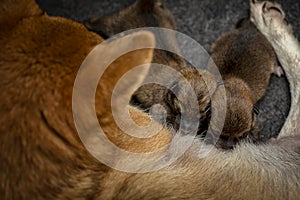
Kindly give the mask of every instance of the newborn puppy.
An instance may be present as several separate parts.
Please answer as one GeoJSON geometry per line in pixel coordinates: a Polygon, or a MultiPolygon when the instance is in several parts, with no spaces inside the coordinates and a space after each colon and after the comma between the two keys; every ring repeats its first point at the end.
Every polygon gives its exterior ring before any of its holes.
{"type": "Polygon", "coordinates": [[[191,118],[193,113],[199,108],[199,113],[196,114],[199,120],[198,128],[197,132],[199,136],[204,134],[208,128],[209,121],[211,116],[211,99],[210,95],[216,90],[217,84],[213,75],[207,71],[190,67],[186,67],[179,71],[183,75],[178,80],[172,83],[171,87],[173,91],[169,90],[165,90],[164,96],[164,100],[162,103],[167,112],[167,123],[171,124],[174,129],[178,130],[180,126],[182,131],[185,135],[194,130],[190,129],[195,125],[191,123],[196,123],[195,118],[191,118]],[[195,93],[196,97],[196,105],[192,98],[195,93]],[[182,115],[187,117],[183,120],[182,115]],[[188,87],[192,88],[190,91],[188,87]]]}
{"type": "MultiPolygon", "coordinates": [[[[258,127],[256,119],[257,112],[254,112],[254,105],[264,94],[269,83],[269,79],[272,72],[276,73],[279,77],[283,73],[281,69],[278,65],[277,59],[274,51],[272,47],[265,37],[261,34],[250,20],[243,20],[236,29],[225,34],[216,40],[211,47],[211,56],[218,68],[222,76],[226,92],[227,102],[227,110],[224,127],[223,128],[220,139],[219,144],[224,147],[231,147],[241,138],[247,136],[250,131],[254,139],[258,139],[258,127]]],[[[215,95],[217,99],[219,95],[215,95]]]]}
{"type": "MultiPolygon", "coordinates": [[[[94,17],[85,21],[85,25],[88,29],[97,33],[105,39],[127,30],[146,27],[158,27],[176,30],[176,26],[175,19],[171,13],[160,0],[137,0],[135,3],[124,9],[110,16],[98,17],[94,17]]],[[[179,55],[180,53],[175,36],[169,34],[167,35],[161,35],[161,37],[156,39],[156,44],[162,44],[170,49],[174,50],[177,54],[166,51],[155,49],[152,62],[169,66],[177,70],[187,66],[184,61],[179,55]]],[[[163,100],[166,88],[157,84],[145,84],[136,91],[133,95],[130,103],[139,107],[147,111],[155,104],[160,104],[165,100],[163,100]]],[[[147,77],[160,77],[163,83],[168,81],[163,74],[161,70],[151,68],[147,77]]]]}

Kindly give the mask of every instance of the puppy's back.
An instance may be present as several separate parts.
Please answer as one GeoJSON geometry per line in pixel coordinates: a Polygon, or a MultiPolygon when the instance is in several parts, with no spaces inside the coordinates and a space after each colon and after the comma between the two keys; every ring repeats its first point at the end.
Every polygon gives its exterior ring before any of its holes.
{"type": "Polygon", "coordinates": [[[245,20],[239,24],[237,29],[231,31],[225,34],[216,40],[212,46],[211,49],[212,58],[216,64],[224,80],[228,77],[235,77],[240,78],[246,82],[252,91],[252,97],[254,102],[255,102],[262,97],[268,85],[270,75],[274,70],[274,68],[277,64],[276,56],[271,45],[267,40],[256,28],[253,23],[248,20],[245,20]]]}

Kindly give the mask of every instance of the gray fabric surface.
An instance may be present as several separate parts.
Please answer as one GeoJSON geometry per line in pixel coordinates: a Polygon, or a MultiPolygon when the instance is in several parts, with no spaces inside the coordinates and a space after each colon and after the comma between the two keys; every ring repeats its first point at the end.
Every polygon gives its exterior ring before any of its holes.
{"type": "MultiPolygon", "coordinates": [[[[248,16],[249,10],[248,0],[175,0],[162,0],[174,15],[178,26],[178,31],[186,34],[193,38],[206,48],[204,49],[209,50],[210,46],[215,39],[222,34],[234,28],[237,22],[241,19],[248,16]]],[[[288,113],[290,100],[288,84],[285,77],[279,78],[272,75],[270,85],[264,97],[258,104],[260,110],[259,119],[261,126],[262,138],[263,140],[277,135],[288,113]]],[[[50,15],[61,16],[72,19],[79,22],[91,17],[109,15],[131,4],[135,0],[124,0],[120,1],[110,0],[84,0],[37,0],[40,7],[50,15]]],[[[287,14],[288,19],[291,23],[297,37],[300,38],[300,0],[280,0],[279,2],[283,7],[287,14]]]]}

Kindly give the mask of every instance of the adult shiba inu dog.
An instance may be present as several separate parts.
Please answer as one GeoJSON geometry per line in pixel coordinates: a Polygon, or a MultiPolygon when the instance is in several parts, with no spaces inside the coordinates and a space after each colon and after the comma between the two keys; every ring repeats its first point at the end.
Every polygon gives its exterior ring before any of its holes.
{"type": "MultiPolygon", "coordinates": [[[[252,18],[254,22],[270,41],[273,46],[291,84],[292,102],[291,111],[278,140],[265,145],[241,144],[232,151],[227,153],[214,149],[204,158],[199,158],[197,150],[201,142],[196,141],[190,149],[178,160],[164,169],[146,173],[126,173],[108,167],[96,160],[84,147],[77,134],[72,113],[72,91],[77,71],[87,54],[103,39],[77,23],[60,17],[51,17],[39,10],[34,1],[4,0],[1,5],[0,24],[0,51],[1,97],[0,106],[1,110],[0,125],[0,196],[5,199],[152,199],[298,199],[300,194],[300,156],[299,115],[299,58],[300,52],[299,43],[295,38],[284,20],[284,15],[280,7],[268,2],[251,2],[252,18]]],[[[153,55],[153,49],[149,48],[131,52],[120,57],[111,64],[100,80],[96,94],[96,113],[100,124],[109,139],[123,149],[134,152],[149,152],[154,151],[169,143],[172,138],[169,130],[162,128],[157,135],[148,139],[138,139],[127,135],[118,128],[112,117],[110,105],[113,87],[123,74],[134,66],[151,62],[153,55]]],[[[148,32],[138,32],[112,42],[103,44],[109,52],[132,45],[136,41],[143,41],[151,47],[155,46],[154,36],[148,32]]],[[[145,125],[152,119],[134,107],[129,107],[132,119],[138,124],[145,125]]],[[[119,96],[120,100],[131,95],[134,90],[131,82],[123,86],[125,92],[119,96]]],[[[131,80],[136,80],[136,84],[141,83],[148,68],[131,80]]],[[[99,149],[103,148],[100,144],[99,149]]]]}

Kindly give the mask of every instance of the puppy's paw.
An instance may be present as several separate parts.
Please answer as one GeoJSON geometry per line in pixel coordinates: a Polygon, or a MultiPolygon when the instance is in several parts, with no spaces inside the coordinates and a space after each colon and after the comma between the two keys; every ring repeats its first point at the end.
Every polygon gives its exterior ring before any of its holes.
{"type": "Polygon", "coordinates": [[[287,33],[292,33],[292,29],[285,17],[285,13],[284,12],[279,4],[273,3],[267,1],[263,1],[251,0],[250,2],[251,16],[251,20],[257,27],[257,28],[267,36],[271,36],[267,38],[273,38],[278,40],[278,38],[285,37],[283,36],[287,33]]]}

